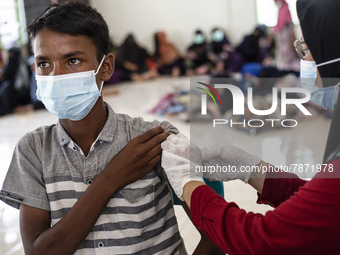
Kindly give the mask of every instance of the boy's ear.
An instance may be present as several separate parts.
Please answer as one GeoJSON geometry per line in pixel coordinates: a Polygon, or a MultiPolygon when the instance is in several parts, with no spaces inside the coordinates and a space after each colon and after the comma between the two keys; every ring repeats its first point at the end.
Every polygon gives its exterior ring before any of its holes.
{"type": "Polygon", "coordinates": [[[102,65],[102,74],[101,79],[102,81],[106,81],[109,80],[114,72],[115,63],[114,62],[115,59],[113,54],[111,53],[110,53],[106,55],[102,65]]]}

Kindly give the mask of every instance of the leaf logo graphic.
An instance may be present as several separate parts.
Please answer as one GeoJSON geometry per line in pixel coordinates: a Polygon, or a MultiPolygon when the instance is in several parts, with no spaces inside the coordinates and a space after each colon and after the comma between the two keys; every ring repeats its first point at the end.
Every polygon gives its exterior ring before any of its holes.
{"type": "MultiPolygon", "coordinates": [[[[205,86],[211,90],[217,97],[222,107],[222,105],[223,105],[220,97],[216,90],[211,86],[207,84],[201,82],[197,82],[197,83],[205,86]]],[[[211,97],[215,104],[216,106],[217,104],[215,98],[212,94],[211,92],[206,89],[200,88],[202,87],[196,87],[199,89],[205,92],[211,97]]]]}

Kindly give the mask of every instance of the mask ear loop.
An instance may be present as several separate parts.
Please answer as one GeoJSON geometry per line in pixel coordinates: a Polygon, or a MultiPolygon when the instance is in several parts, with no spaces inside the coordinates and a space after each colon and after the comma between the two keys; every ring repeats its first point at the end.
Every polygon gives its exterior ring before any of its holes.
{"type": "Polygon", "coordinates": [[[97,75],[99,71],[99,70],[101,67],[106,55],[104,55],[98,67],[96,72],[93,74],[97,75]]]}
{"type": "Polygon", "coordinates": [[[338,59],[331,60],[317,65],[317,67],[318,67],[330,64],[337,62],[339,62],[340,60],[340,58],[336,58],[338,59]]]}
{"type": "MultiPolygon", "coordinates": [[[[96,75],[97,75],[99,71],[99,70],[101,67],[106,55],[104,55],[97,69],[97,71],[93,74],[96,75]]],[[[104,82],[103,80],[101,83],[101,84],[100,90],[99,90],[101,94],[103,86],[104,82]]]]}

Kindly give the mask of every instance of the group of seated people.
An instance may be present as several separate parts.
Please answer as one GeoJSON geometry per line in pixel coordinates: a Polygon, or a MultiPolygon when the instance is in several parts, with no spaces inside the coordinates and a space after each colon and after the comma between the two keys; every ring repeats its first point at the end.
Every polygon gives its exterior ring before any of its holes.
{"type": "Polygon", "coordinates": [[[116,60],[116,70],[112,78],[107,84],[112,84],[124,81],[138,81],[151,79],[161,75],[170,75],[175,77],[183,75],[189,76],[200,75],[209,75],[215,77],[220,77],[231,76],[235,73],[249,74],[258,76],[260,72],[267,77],[275,77],[281,73],[279,72],[288,70],[278,70],[275,66],[275,60],[274,51],[275,45],[273,36],[269,35],[266,26],[260,25],[255,28],[252,33],[246,35],[238,45],[232,45],[226,33],[220,28],[216,27],[211,30],[210,41],[202,30],[196,30],[193,35],[192,42],[188,47],[185,54],[181,55],[175,45],[168,40],[165,32],[161,31],[154,33],[154,54],[149,54],[146,49],[139,45],[133,35],[129,34],[121,45],[114,49],[116,60]]]}
{"type": "MultiPolygon", "coordinates": [[[[115,72],[109,81],[105,82],[106,85],[116,84],[125,81],[140,81],[152,79],[161,75],[170,75],[174,77],[183,76],[208,75],[212,77],[231,77],[236,73],[241,73],[243,77],[252,76],[267,78],[273,78],[278,77],[288,72],[292,72],[299,76],[298,71],[290,70],[278,70],[275,65],[274,49],[275,45],[273,38],[268,32],[266,27],[262,25],[257,27],[237,45],[232,45],[223,29],[216,27],[212,29],[209,38],[200,29],[194,32],[191,44],[184,55],[180,53],[175,45],[168,40],[165,32],[161,31],[154,33],[154,53],[150,54],[146,49],[139,45],[133,35],[129,34],[121,45],[116,48],[112,42],[112,51],[115,56],[115,72]]],[[[36,85],[34,75],[34,62],[32,58],[27,61],[24,57],[20,48],[14,47],[7,51],[8,57],[0,72],[0,116],[10,113],[42,108],[43,104],[37,100],[35,95],[36,85]]]]}

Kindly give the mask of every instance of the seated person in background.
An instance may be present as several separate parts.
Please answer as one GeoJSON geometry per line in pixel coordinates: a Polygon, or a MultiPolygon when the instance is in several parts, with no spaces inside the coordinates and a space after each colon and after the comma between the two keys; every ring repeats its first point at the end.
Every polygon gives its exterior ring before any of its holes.
{"type": "Polygon", "coordinates": [[[211,63],[209,59],[208,60],[207,50],[207,46],[206,37],[202,31],[200,30],[196,30],[193,39],[193,43],[189,47],[186,54],[185,59],[186,75],[193,75],[197,74],[200,75],[208,73],[210,71],[211,63]]]}
{"type": "Polygon", "coordinates": [[[224,31],[220,28],[217,28],[217,27],[212,29],[211,33],[211,37],[212,41],[208,44],[208,57],[212,64],[213,64],[213,69],[214,67],[213,73],[220,73],[224,71],[225,69],[225,63],[228,58],[229,54],[228,52],[232,50],[229,40],[226,35],[224,31]]]}
{"type": "Polygon", "coordinates": [[[115,56],[116,69],[122,71],[122,81],[131,81],[129,80],[138,81],[146,80],[157,77],[157,71],[154,64],[152,66],[152,61],[149,55],[145,49],[138,45],[134,38],[132,34],[129,34],[126,38],[122,45],[119,47],[115,56]]]}
{"type": "Polygon", "coordinates": [[[224,55],[223,64],[225,65],[220,64],[218,70],[217,74],[224,68],[226,74],[238,73],[242,71],[244,65],[248,63],[259,63],[263,62],[265,66],[270,65],[272,61],[270,57],[270,48],[272,45],[266,37],[266,28],[263,26],[259,26],[255,28],[252,34],[245,36],[242,42],[236,47],[228,47],[228,51],[225,51],[224,55]]]}
{"type": "MultiPolygon", "coordinates": [[[[172,193],[164,172],[160,165],[161,149],[160,144],[170,133],[179,133],[170,123],[156,121],[148,122],[140,118],[132,118],[125,114],[118,114],[102,99],[101,90],[104,82],[110,78],[114,70],[114,55],[110,53],[109,32],[108,27],[102,16],[94,8],[78,2],[67,2],[60,5],[52,5],[41,14],[27,29],[33,44],[37,76],[37,96],[44,104],[48,110],[59,118],[58,124],[41,127],[21,138],[17,145],[0,194],[0,199],[14,207],[20,209],[20,223],[21,235],[25,253],[37,255],[96,254],[186,254],[183,242],[179,232],[173,206],[172,193]]],[[[202,254],[222,254],[206,238],[202,238],[196,250],[202,254]]]]}
{"type": "Polygon", "coordinates": [[[154,60],[158,66],[158,70],[159,74],[163,75],[167,75],[178,76],[184,73],[184,62],[182,57],[181,57],[179,52],[174,45],[174,44],[168,41],[164,32],[157,32],[154,36],[155,47],[154,60]]]}
{"type": "Polygon", "coordinates": [[[243,41],[235,48],[235,52],[241,55],[243,59],[243,63],[255,62],[260,63],[263,61],[266,56],[267,52],[261,46],[260,42],[261,38],[262,38],[266,37],[267,33],[266,31],[266,27],[261,25],[262,26],[257,26],[252,33],[244,37],[243,41]]]}
{"type": "Polygon", "coordinates": [[[0,79],[0,116],[11,113],[19,106],[28,104],[30,100],[30,70],[26,62],[21,53],[21,49],[17,47],[13,47],[8,50],[8,60],[3,69],[0,79]]]}

